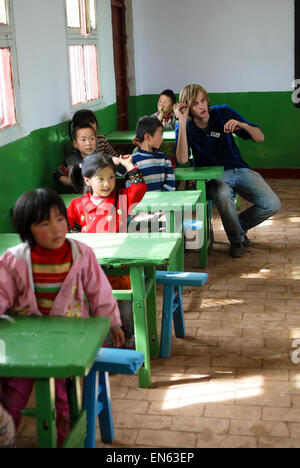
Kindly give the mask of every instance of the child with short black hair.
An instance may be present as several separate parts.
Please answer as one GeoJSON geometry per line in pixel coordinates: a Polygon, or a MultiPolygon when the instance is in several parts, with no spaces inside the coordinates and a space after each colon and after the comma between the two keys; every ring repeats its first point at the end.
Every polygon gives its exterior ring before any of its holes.
{"type": "Polygon", "coordinates": [[[135,153],[133,153],[133,162],[141,171],[147,186],[147,191],[171,191],[175,190],[175,177],[170,159],[166,154],[159,151],[163,141],[163,126],[157,117],[146,116],[139,119],[136,128],[136,137],[139,142],[139,147],[135,153]]]}
{"type": "MultiPolygon", "coordinates": [[[[136,137],[139,146],[132,156],[134,164],[141,170],[144,179],[147,185],[147,191],[175,191],[175,176],[169,156],[164,153],[159,151],[163,141],[163,128],[162,124],[157,117],[150,116],[146,116],[139,119],[136,128],[136,137]]],[[[156,232],[157,228],[160,231],[164,230],[163,224],[166,220],[165,213],[158,211],[154,213],[141,212],[131,218],[128,231],[133,232],[137,231],[144,232],[156,232]]]]}
{"type": "Polygon", "coordinates": [[[174,107],[176,104],[176,97],[174,93],[171,89],[166,89],[160,93],[160,95],[157,104],[158,111],[151,116],[156,117],[161,121],[163,126],[164,130],[174,130],[177,122],[176,116],[174,112],[174,107]]]}
{"type": "MultiPolygon", "coordinates": [[[[69,176],[69,171],[68,166],[69,158],[73,158],[73,166],[74,164],[74,154],[79,161],[75,164],[80,164],[85,155],[78,153],[78,144],[75,143],[77,139],[76,137],[77,129],[84,128],[88,128],[85,126],[91,126],[94,130],[96,138],[96,144],[93,151],[87,154],[95,152],[101,153],[116,159],[119,157],[117,153],[109,143],[105,136],[97,132],[98,128],[98,121],[96,115],[91,110],[85,109],[81,109],[75,113],[72,119],[68,124],[68,128],[70,139],[73,145],[74,151],[68,158],[66,158],[63,165],[53,172],[53,179],[57,182],[72,188],[72,185],[69,176]]],[[[123,176],[126,174],[125,168],[121,166],[117,171],[118,175],[123,176]]]]}
{"type": "Polygon", "coordinates": [[[76,225],[80,227],[81,231],[86,233],[127,232],[127,219],[132,207],[141,201],[147,189],[146,185],[141,172],[133,163],[131,156],[125,155],[119,157],[119,163],[127,169],[128,187],[117,189],[115,176],[116,170],[116,166],[111,158],[103,154],[96,153],[87,157],[80,166],[75,165],[71,171],[70,176],[73,184],[77,191],[84,194],[82,197],[73,199],[67,210],[69,223],[72,230],[76,225]]]}
{"type": "Polygon", "coordinates": [[[88,123],[80,123],[73,127],[73,132],[72,136],[73,140],[73,146],[74,150],[72,154],[66,158],[64,164],[54,171],[53,176],[56,181],[61,183],[67,186],[72,186],[72,184],[69,175],[69,167],[77,164],[78,165],[82,163],[83,159],[87,157],[87,156],[96,152],[97,144],[97,139],[96,132],[93,126],[88,123]]]}
{"type": "MultiPolygon", "coordinates": [[[[80,242],[65,237],[68,231],[67,211],[62,200],[54,191],[41,188],[24,194],[17,201],[14,211],[14,225],[23,243],[9,249],[0,259],[0,314],[21,315],[82,317],[89,318],[91,313],[95,316],[105,316],[110,318],[112,334],[116,347],[123,347],[124,338],[118,305],[112,294],[112,289],[91,248],[80,242]],[[86,307],[84,293],[89,302],[90,310],[86,307]]],[[[26,406],[34,384],[34,379],[1,378],[1,389],[0,401],[12,417],[17,430],[21,420],[21,412],[26,406]]],[[[56,379],[57,442],[60,447],[69,431],[69,409],[64,379],[56,379]]]]}
{"type": "Polygon", "coordinates": [[[87,123],[93,127],[96,133],[97,142],[96,151],[99,153],[103,153],[112,157],[118,157],[117,153],[107,140],[104,135],[97,132],[99,127],[97,118],[95,114],[91,110],[85,109],[81,109],[75,113],[73,117],[68,126],[69,130],[69,135],[72,142],[73,138],[73,134],[74,128],[78,125],[83,123],[87,123]]]}

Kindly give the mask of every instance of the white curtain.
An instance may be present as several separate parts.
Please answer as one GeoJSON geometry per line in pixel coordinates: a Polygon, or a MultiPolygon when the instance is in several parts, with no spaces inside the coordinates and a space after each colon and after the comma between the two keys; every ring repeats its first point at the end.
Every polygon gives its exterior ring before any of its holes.
{"type": "Polygon", "coordinates": [[[14,96],[13,84],[11,62],[11,56],[9,48],[2,48],[0,51],[0,129],[11,126],[16,124],[16,114],[14,96]]]}

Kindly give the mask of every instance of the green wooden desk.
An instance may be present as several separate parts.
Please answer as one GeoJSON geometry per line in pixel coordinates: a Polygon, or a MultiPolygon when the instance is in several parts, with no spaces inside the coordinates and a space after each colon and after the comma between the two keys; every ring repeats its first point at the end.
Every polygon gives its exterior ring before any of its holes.
{"type": "MultiPolygon", "coordinates": [[[[131,282],[131,291],[114,291],[115,297],[120,300],[132,299],[133,305],[136,349],[145,355],[145,365],[139,371],[139,386],[144,387],[151,387],[151,376],[150,357],[157,357],[159,353],[159,344],[157,332],[156,307],[156,293],[155,270],[156,266],[167,266],[174,263],[180,246],[181,235],[177,233],[135,234],[90,234],[74,233],[67,236],[82,241],[92,248],[98,261],[104,268],[109,267],[118,268],[124,265],[128,265],[131,282]]],[[[10,247],[14,246],[20,242],[18,235],[14,234],[0,234],[0,257],[10,247]]],[[[113,273],[111,268],[109,274],[113,273]]]]}
{"type": "Polygon", "coordinates": [[[25,410],[25,414],[36,416],[38,444],[39,448],[56,448],[55,384],[53,379],[58,378],[72,379],[70,407],[71,430],[64,444],[64,448],[83,447],[86,431],[86,412],[82,408],[82,402],[79,378],[87,375],[94,362],[98,350],[104,341],[110,327],[109,318],[96,317],[91,319],[58,317],[35,317],[14,317],[14,324],[0,318],[0,377],[13,377],[36,378],[35,384],[36,406],[35,410],[25,410]]]}
{"type": "Polygon", "coordinates": [[[218,179],[222,177],[224,171],[224,167],[186,167],[184,168],[176,168],[174,172],[176,180],[196,180],[196,186],[197,190],[201,190],[201,195],[200,202],[203,203],[204,209],[204,242],[202,247],[199,251],[199,267],[206,267],[208,262],[208,254],[210,247],[209,234],[210,226],[209,224],[210,222],[207,211],[206,185],[206,181],[212,179],[218,179]]]}
{"type": "MultiPolygon", "coordinates": [[[[118,144],[132,144],[132,140],[136,137],[136,130],[117,131],[117,130],[109,133],[105,135],[106,139],[108,140],[111,145],[118,144]]],[[[169,131],[164,130],[166,131],[163,132],[163,137],[164,141],[171,142],[175,142],[175,130],[169,131]]]]}
{"type": "MultiPolygon", "coordinates": [[[[175,260],[181,240],[180,234],[159,233],[153,234],[128,234],[124,233],[112,234],[68,234],[68,237],[82,241],[91,247],[102,267],[112,267],[117,268],[128,264],[131,284],[130,297],[128,297],[128,291],[114,291],[116,299],[132,299],[133,309],[136,349],[145,355],[145,363],[138,373],[140,387],[151,387],[151,370],[150,359],[159,356],[159,343],[157,329],[156,304],[156,289],[155,272],[156,266],[167,266],[175,260]]],[[[111,268],[108,273],[111,274],[111,268]]]]}
{"type": "Polygon", "coordinates": [[[192,218],[192,212],[197,209],[197,205],[200,204],[201,195],[201,191],[195,190],[197,191],[183,191],[161,192],[147,192],[140,203],[136,207],[132,213],[136,213],[144,211],[152,212],[163,211],[166,215],[166,232],[174,233],[179,232],[181,236],[181,243],[178,258],[177,266],[172,263],[169,267],[170,270],[179,271],[184,271],[184,234],[183,221],[185,217],[192,218]]]}
{"type": "MultiPolygon", "coordinates": [[[[171,192],[147,192],[142,200],[133,211],[133,213],[137,213],[143,211],[153,212],[161,210],[170,214],[167,217],[167,232],[173,233],[178,232],[182,234],[182,240],[184,239],[183,234],[183,216],[185,211],[190,216],[192,216],[192,211],[197,209],[197,204],[200,203],[201,191],[187,191],[181,192],[177,191],[171,192]]],[[[182,242],[178,254],[174,258],[169,266],[169,269],[175,271],[184,271],[184,242],[182,242]]],[[[63,194],[61,196],[66,206],[68,207],[73,199],[82,196],[75,194],[63,194]]]]}

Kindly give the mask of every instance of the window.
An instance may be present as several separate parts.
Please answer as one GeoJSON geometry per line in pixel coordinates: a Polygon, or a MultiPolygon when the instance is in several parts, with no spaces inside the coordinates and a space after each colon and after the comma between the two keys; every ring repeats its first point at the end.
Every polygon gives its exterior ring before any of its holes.
{"type": "Polygon", "coordinates": [[[20,135],[20,128],[16,103],[18,100],[18,85],[17,74],[16,55],[14,37],[14,31],[12,10],[12,6],[10,0],[0,0],[0,146],[7,143],[20,135]]]}
{"type": "Polygon", "coordinates": [[[98,40],[97,33],[96,0],[66,0],[66,10],[67,36],[70,71],[71,95],[72,106],[88,103],[100,99],[99,71],[97,42],[98,40]]]}
{"type": "Polygon", "coordinates": [[[16,114],[14,97],[13,84],[12,74],[11,57],[10,48],[0,48],[0,104],[1,102],[0,111],[0,129],[2,129],[16,124],[16,114]]]}
{"type": "Polygon", "coordinates": [[[8,23],[8,19],[7,8],[5,0],[1,0],[0,3],[0,24],[5,25],[9,24],[8,23]]]}

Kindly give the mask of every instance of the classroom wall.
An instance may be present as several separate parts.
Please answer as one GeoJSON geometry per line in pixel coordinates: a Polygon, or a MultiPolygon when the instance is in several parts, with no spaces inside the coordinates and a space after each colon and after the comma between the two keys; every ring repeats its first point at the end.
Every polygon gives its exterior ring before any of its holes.
{"type": "Polygon", "coordinates": [[[144,0],[132,0],[136,87],[135,95],[154,94],[168,86],[179,92],[186,83],[199,82],[212,93],[261,91],[266,92],[291,90],[294,70],[294,0],[210,0],[144,0]]]}
{"type": "MultiPolygon", "coordinates": [[[[16,44],[20,87],[21,121],[22,131],[21,138],[0,148],[0,171],[1,176],[0,195],[0,232],[12,231],[11,210],[17,198],[25,191],[42,186],[57,188],[52,179],[52,170],[59,165],[70,151],[70,143],[67,131],[67,123],[72,114],[70,95],[68,56],[65,31],[64,0],[13,0],[13,5],[16,35],[16,44]]],[[[116,128],[116,110],[110,0],[100,0],[98,16],[99,22],[99,39],[101,46],[99,50],[99,57],[101,68],[100,82],[102,102],[93,108],[100,123],[100,129],[104,134],[116,128]]]]}
{"type": "Polygon", "coordinates": [[[242,154],[253,168],[300,168],[299,152],[300,144],[300,109],[295,109],[291,100],[292,84],[294,77],[294,0],[192,0],[132,0],[132,30],[134,49],[135,82],[131,83],[130,112],[130,124],[133,129],[138,116],[155,112],[158,93],[169,86],[177,93],[188,83],[200,83],[210,92],[212,104],[221,104],[225,103],[234,107],[248,119],[261,125],[266,137],[264,144],[240,143],[242,154]]]}

